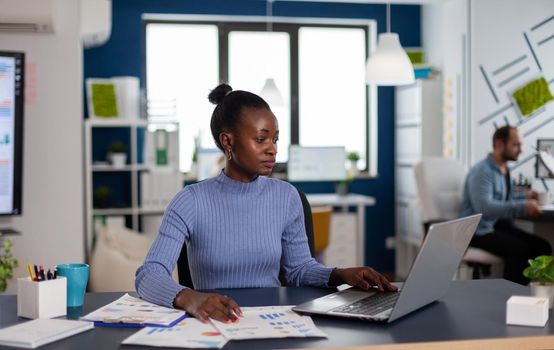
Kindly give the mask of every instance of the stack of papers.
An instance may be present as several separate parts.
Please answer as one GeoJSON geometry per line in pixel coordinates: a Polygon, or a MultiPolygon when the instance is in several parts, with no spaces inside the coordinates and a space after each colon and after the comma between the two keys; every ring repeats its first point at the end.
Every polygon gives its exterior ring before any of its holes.
{"type": "Polygon", "coordinates": [[[244,316],[239,318],[239,322],[231,323],[224,323],[213,320],[209,323],[203,323],[193,318],[189,318],[170,328],[146,328],[140,331],[124,340],[122,344],[191,348],[222,348],[230,340],[299,337],[320,337],[327,338],[326,334],[317,328],[309,316],[302,316],[292,311],[292,306],[269,306],[265,307],[247,307],[241,308],[244,316]]]}
{"type": "Polygon", "coordinates": [[[188,318],[179,322],[178,325],[168,328],[151,327],[145,328],[124,340],[122,344],[138,345],[162,347],[200,348],[221,348],[229,341],[209,323],[203,323],[194,318],[188,318]]]}
{"type": "Polygon", "coordinates": [[[93,322],[98,326],[117,326],[140,327],[148,326],[159,327],[170,327],[177,324],[186,317],[186,311],[161,306],[133,297],[127,294],[113,302],[92,312],[80,319],[93,322]]]}
{"type": "Polygon", "coordinates": [[[89,322],[60,319],[36,319],[30,321],[11,326],[0,330],[0,345],[27,348],[35,348],[78,333],[94,328],[93,323],[89,322]]]}

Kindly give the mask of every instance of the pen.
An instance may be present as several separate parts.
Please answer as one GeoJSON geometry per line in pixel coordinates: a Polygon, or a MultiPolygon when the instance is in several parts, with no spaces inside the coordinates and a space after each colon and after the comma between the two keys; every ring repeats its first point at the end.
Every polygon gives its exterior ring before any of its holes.
{"type": "Polygon", "coordinates": [[[41,279],[42,281],[46,280],[44,270],[44,268],[41,264],[40,266],[40,273],[41,279]]]}
{"type": "Polygon", "coordinates": [[[35,277],[33,273],[33,269],[31,264],[28,264],[29,275],[32,281],[36,280],[35,279],[35,277]]]}
{"type": "Polygon", "coordinates": [[[35,277],[35,281],[39,281],[40,279],[40,278],[37,266],[35,265],[33,265],[34,269],[35,277]]]}
{"type": "Polygon", "coordinates": [[[48,280],[51,280],[53,278],[53,274],[51,272],[49,268],[46,275],[48,280]]]}

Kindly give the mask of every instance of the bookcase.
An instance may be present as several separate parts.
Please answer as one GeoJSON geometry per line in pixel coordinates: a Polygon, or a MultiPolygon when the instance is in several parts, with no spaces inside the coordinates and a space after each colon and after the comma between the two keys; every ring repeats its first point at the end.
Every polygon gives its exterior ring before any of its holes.
{"type": "Polygon", "coordinates": [[[162,216],[170,200],[182,186],[182,177],[179,169],[178,122],[153,122],[146,119],[87,119],[84,126],[85,152],[85,177],[86,191],[85,195],[86,225],[85,249],[87,261],[95,240],[95,225],[99,222],[128,227],[141,233],[145,220],[150,216],[162,216]],[[121,142],[125,147],[126,163],[118,165],[106,161],[110,145],[121,142]]]}
{"type": "Polygon", "coordinates": [[[395,157],[395,186],[396,232],[395,237],[396,275],[400,278],[406,277],[413,261],[416,256],[423,238],[422,211],[419,202],[415,179],[414,168],[424,157],[442,156],[443,132],[441,105],[441,84],[440,80],[424,79],[418,79],[415,83],[407,86],[395,87],[395,135],[396,142],[395,157]]]}

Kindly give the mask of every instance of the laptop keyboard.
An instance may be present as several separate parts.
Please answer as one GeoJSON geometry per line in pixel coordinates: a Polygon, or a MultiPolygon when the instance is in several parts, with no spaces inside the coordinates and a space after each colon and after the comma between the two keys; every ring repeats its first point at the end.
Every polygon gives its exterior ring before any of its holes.
{"type": "Polygon", "coordinates": [[[382,293],[377,293],[365,298],[344,306],[341,306],[332,310],[334,312],[372,316],[374,316],[384,311],[393,307],[396,302],[400,293],[396,292],[386,292],[382,293]]]}

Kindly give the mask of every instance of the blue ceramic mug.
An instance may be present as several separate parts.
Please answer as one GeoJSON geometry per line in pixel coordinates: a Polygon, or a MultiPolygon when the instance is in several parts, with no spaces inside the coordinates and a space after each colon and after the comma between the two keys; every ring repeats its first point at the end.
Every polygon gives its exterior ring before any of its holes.
{"type": "Polygon", "coordinates": [[[72,307],[83,306],[84,298],[89,275],[89,265],[82,263],[75,263],[73,264],[60,264],[56,266],[58,276],[64,276],[67,280],[67,307],[72,307]]]}

